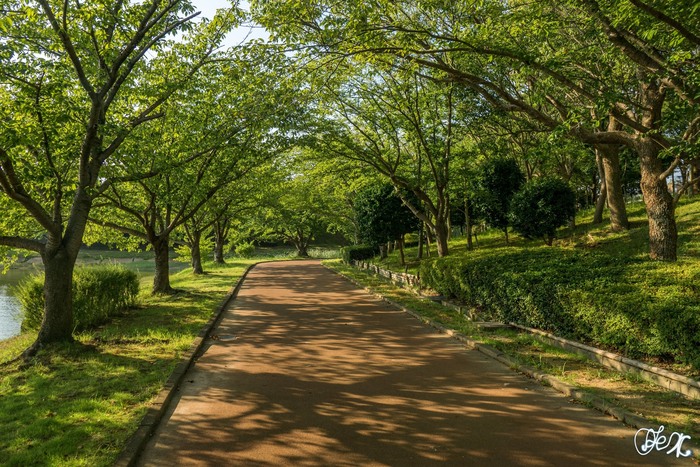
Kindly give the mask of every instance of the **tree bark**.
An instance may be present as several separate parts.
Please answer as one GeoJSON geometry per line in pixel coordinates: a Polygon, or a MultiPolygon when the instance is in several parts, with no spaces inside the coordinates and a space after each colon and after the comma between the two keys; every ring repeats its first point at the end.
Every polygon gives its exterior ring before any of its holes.
{"type": "Polygon", "coordinates": [[[225,264],[224,254],[225,246],[227,241],[228,225],[228,221],[217,221],[214,226],[214,237],[215,241],[214,252],[214,262],[217,264],[225,264]]]}
{"type": "Polygon", "coordinates": [[[448,240],[449,234],[447,226],[442,222],[436,222],[435,229],[435,239],[437,251],[439,257],[444,257],[448,255],[448,240]]]}
{"type": "Polygon", "coordinates": [[[404,240],[403,236],[398,240],[397,240],[400,256],[401,265],[404,266],[406,265],[405,260],[404,244],[404,240]]]}
{"type": "Polygon", "coordinates": [[[194,275],[199,275],[204,273],[202,265],[201,252],[201,239],[202,233],[198,231],[192,232],[191,245],[190,247],[191,251],[191,264],[194,275]]]}
{"type": "Polygon", "coordinates": [[[599,177],[599,183],[600,187],[598,196],[596,200],[596,205],[593,220],[593,224],[601,224],[603,221],[603,214],[607,198],[607,188],[605,172],[605,168],[600,150],[597,147],[595,151],[596,155],[596,161],[599,177]]]}
{"type": "Polygon", "coordinates": [[[65,246],[60,246],[56,251],[46,255],[43,259],[45,275],[44,288],[44,295],[45,303],[43,320],[35,343],[24,355],[32,355],[40,348],[47,344],[57,342],[69,342],[73,340],[73,299],[72,294],[73,274],[77,253],[69,252],[65,246]]]}
{"type": "Polygon", "coordinates": [[[650,139],[644,138],[640,141],[638,153],[640,159],[641,177],[641,188],[643,195],[649,223],[649,254],[651,259],[665,261],[677,261],[677,240],[678,236],[675,218],[675,211],[673,198],[669,192],[665,179],[660,179],[663,172],[663,167],[658,157],[660,149],[656,143],[650,139]]]}
{"type": "Polygon", "coordinates": [[[610,217],[611,227],[613,231],[618,231],[627,230],[629,226],[621,180],[621,171],[619,157],[621,147],[618,145],[601,144],[597,145],[602,157],[604,168],[606,188],[607,188],[607,202],[610,213],[610,217]]]}
{"type": "Polygon", "coordinates": [[[465,220],[466,228],[467,244],[467,248],[469,251],[473,250],[472,229],[473,229],[472,222],[470,214],[469,205],[469,200],[466,196],[464,200],[465,220]]]}
{"type": "Polygon", "coordinates": [[[155,270],[152,293],[155,294],[172,294],[174,291],[170,285],[169,276],[169,236],[166,235],[162,236],[156,236],[152,243],[155,254],[155,270]]]}

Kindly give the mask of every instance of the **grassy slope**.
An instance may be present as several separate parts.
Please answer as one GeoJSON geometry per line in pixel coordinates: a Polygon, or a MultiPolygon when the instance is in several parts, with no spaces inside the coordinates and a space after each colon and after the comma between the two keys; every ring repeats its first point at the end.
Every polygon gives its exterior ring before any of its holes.
{"type": "MultiPolygon", "coordinates": [[[[161,388],[178,361],[181,354],[188,349],[195,337],[247,266],[260,259],[231,262],[223,267],[211,266],[206,275],[197,278],[187,271],[174,274],[172,283],[181,292],[171,297],[151,297],[146,293],[150,288],[150,277],[143,276],[141,305],[103,328],[77,336],[77,344],[55,347],[51,353],[42,353],[33,364],[21,370],[16,364],[0,367],[0,462],[4,465],[81,465],[90,466],[111,465],[128,438],[135,429],[151,401],[161,388]]],[[[32,342],[34,335],[28,334],[0,343],[0,362],[7,361],[32,342]]]]}
{"type": "MultiPolygon", "coordinates": [[[[580,299],[590,304],[591,310],[602,309],[607,315],[606,326],[617,326],[627,330],[628,323],[642,320],[657,313],[675,312],[693,313],[700,308],[700,262],[697,257],[700,250],[700,199],[682,201],[677,210],[679,233],[679,260],[674,263],[649,261],[648,256],[648,235],[643,204],[637,203],[628,206],[632,227],[629,232],[611,232],[607,223],[595,226],[591,224],[592,212],[584,212],[577,220],[577,226],[574,230],[562,229],[559,233],[559,239],[553,248],[545,246],[542,241],[526,241],[514,235],[510,245],[506,245],[502,233],[493,231],[480,235],[477,248],[467,252],[464,238],[456,238],[451,243],[451,256],[467,258],[493,265],[497,264],[505,258],[514,271],[538,272],[544,278],[566,275],[572,289],[580,289],[580,299]]],[[[603,342],[589,342],[598,345],[610,344],[609,350],[629,351],[629,357],[638,358],[658,348],[662,350],[663,332],[659,331],[658,343],[651,340],[638,344],[632,340],[628,343],[620,340],[621,333],[612,336],[612,327],[608,338],[605,329],[596,331],[603,342]]],[[[380,263],[384,266],[397,271],[403,270],[395,253],[380,263]]],[[[417,272],[419,262],[414,260],[408,264],[408,272],[417,272]]],[[[407,258],[416,258],[416,247],[407,250],[407,258]]],[[[680,364],[675,370],[685,372],[693,370],[680,364]]]]}

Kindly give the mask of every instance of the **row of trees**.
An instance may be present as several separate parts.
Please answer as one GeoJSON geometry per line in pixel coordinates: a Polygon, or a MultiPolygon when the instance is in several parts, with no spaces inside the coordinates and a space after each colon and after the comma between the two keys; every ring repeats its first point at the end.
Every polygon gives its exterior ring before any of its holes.
{"type": "Polygon", "coordinates": [[[201,236],[215,233],[217,259],[223,261],[223,250],[232,224],[243,211],[256,209],[254,193],[265,192],[259,178],[266,176],[275,158],[296,138],[294,133],[305,113],[304,96],[290,80],[282,80],[289,58],[255,44],[234,50],[221,50],[221,41],[244,17],[236,7],[220,10],[212,20],[199,20],[189,0],[65,2],[1,0],[0,5],[0,107],[0,243],[6,262],[17,256],[11,253],[23,249],[39,253],[45,269],[45,311],[37,340],[24,354],[30,356],[47,343],[72,339],[73,324],[71,288],[76,257],[83,244],[98,241],[128,249],[151,247],[155,253],[154,293],[170,293],[168,255],[174,240],[189,245],[195,272],[201,272],[201,236]]]}
{"type": "Polygon", "coordinates": [[[655,0],[583,0],[443,2],[439,1],[324,1],[300,5],[296,1],[258,0],[252,3],[257,19],[278,39],[294,46],[297,55],[314,64],[317,78],[313,84],[322,96],[318,109],[325,119],[319,126],[319,149],[326,154],[361,161],[401,189],[413,192],[423,206],[408,206],[434,233],[440,255],[445,255],[450,191],[472,172],[479,159],[504,150],[518,157],[528,175],[555,174],[570,181],[581,167],[593,168],[599,174],[601,201],[609,206],[611,226],[618,231],[628,228],[624,197],[622,160],[633,158],[638,165],[641,188],[649,220],[649,255],[654,260],[676,260],[678,244],[674,208],[680,194],[697,184],[697,145],[700,132],[698,50],[700,39],[697,6],[690,2],[663,2],[655,0]],[[669,191],[668,178],[678,172],[683,179],[676,191],[669,191]]]}
{"type": "Polygon", "coordinates": [[[73,268],[82,243],[99,241],[130,249],[149,245],[157,258],[153,292],[169,293],[168,254],[173,242],[188,246],[195,272],[202,272],[202,241],[212,236],[216,261],[222,261],[226,241],[236,230],[247,239],[287,239],[304,256],[312,239],[325,229],[340,233],[357,243],[369,237],[398,240],[412,228],[427,228],[440,256],[447,255],[451,223],[471,225],[477,216],[508,233],[508,222],[526,236],[530,221],[520,222],[507,211],[512,203],[556,204],[541,197],[558,187],[538,180],[557,178],[575,188],[579,200],[596,198],[600,217],[607,204],[613,230],[628,228],[624,196],[636,176],[648,210],[651,259],[675,260],[677,236],[674,209],[680,194],[697,185],[700,86],[698,21],[692,6],[684,2],[668,5],[656,0],[481,1],[476,2],[328,1],[257,0],[251,3],[255,20],[267,27],[276,43],[257,43],[222,51],[220,42],[245,16],[235,7],[222,10],[211,20],[199,21],[189,0],[62,2],[55,0],[0,0],[0,113],[0,245],[8,252],[26,248],[40,253],[46,270],[44,323],[29,356],[45,343],[72,338],[71,285],[73,268]],[[371,231],[362,211],[375,197],[399,213],[398,198],[412,215],[404,229],[371,231]],[[496,166],[505,154],[517,164],[510,172],[496,166]],[[668,190],[667,178],[679,172],[678,190],[668,190]]]}

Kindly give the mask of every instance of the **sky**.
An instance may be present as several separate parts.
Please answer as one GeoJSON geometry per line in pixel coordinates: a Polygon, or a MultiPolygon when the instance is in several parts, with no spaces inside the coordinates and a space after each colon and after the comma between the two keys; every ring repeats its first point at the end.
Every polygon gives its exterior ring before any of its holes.
{"type": "MultiPolygon", "coordinates": [[[[246,39],[263,38],[267,37],[266,31],[260,27],[251,29],[250,27],[241,27],[230,34],[225,41],[224,47],[234,46],[239,44],[246,39]]],[[[213,17],[217,9],[230,6],[229,0],[191,0],[197,11],[201,11],[201,16],[209,18],[213,17]]],[[[241,1],[241,8],[247,10],[249,6],[247,1],[241,1]]]]}

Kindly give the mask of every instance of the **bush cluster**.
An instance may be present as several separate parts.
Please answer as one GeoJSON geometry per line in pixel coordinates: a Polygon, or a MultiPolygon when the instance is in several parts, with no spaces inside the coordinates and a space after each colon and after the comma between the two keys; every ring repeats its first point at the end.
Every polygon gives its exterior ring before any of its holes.
{"type": "Polygon", "coordinates": [[[248,258],[253,256],[255,252],[255,245],[251,242],[244,242],[235,246],[235,254],[239,256],[239,257],[248,258]]]}
{"type": "Polygon", "coordinates": [[[423,284],[441,294],[477,308],[499,321],[514,322],[544,330],[600,347],[620,352],[632,358],[650,357],[690,364],[700,369],[700,299],[692,273],[682,277],[681,269],[674,271],[675,277],[663,268],[680,267],[676,265],[652,264],[636,265],[639,259],[610,256],[586,251],[540,248],[513,250],[505,248],[467,257],[440,258],[422,263],[420,274],[423,284]]]}
{"type": "Polygon", "coordinates": [[[374,246],[366,245],[355,245],[341,248],[341,256],[344,262],[348,264],[351,264],[353,260],[359,261],[373,258],[378,252],[378,247],[374,246]]]}
{"type": "MultiPolygon", "coordinates": [[[[111,317],[116,315],[134,305],[139,291],[139,281],[136,273],[120,266],[75,268],[72,293],[73,299],[73,314],[75,330],[79,331],[91,328],[104,323],[111,317]]],[[[23,316],[22,329],[39,329],[43,318],[44,308],[44,299],[43,290],[44,278],[43,273],[29,277],[20,283],[16,288],[15,294],[21,305],[23,316]]]]}

